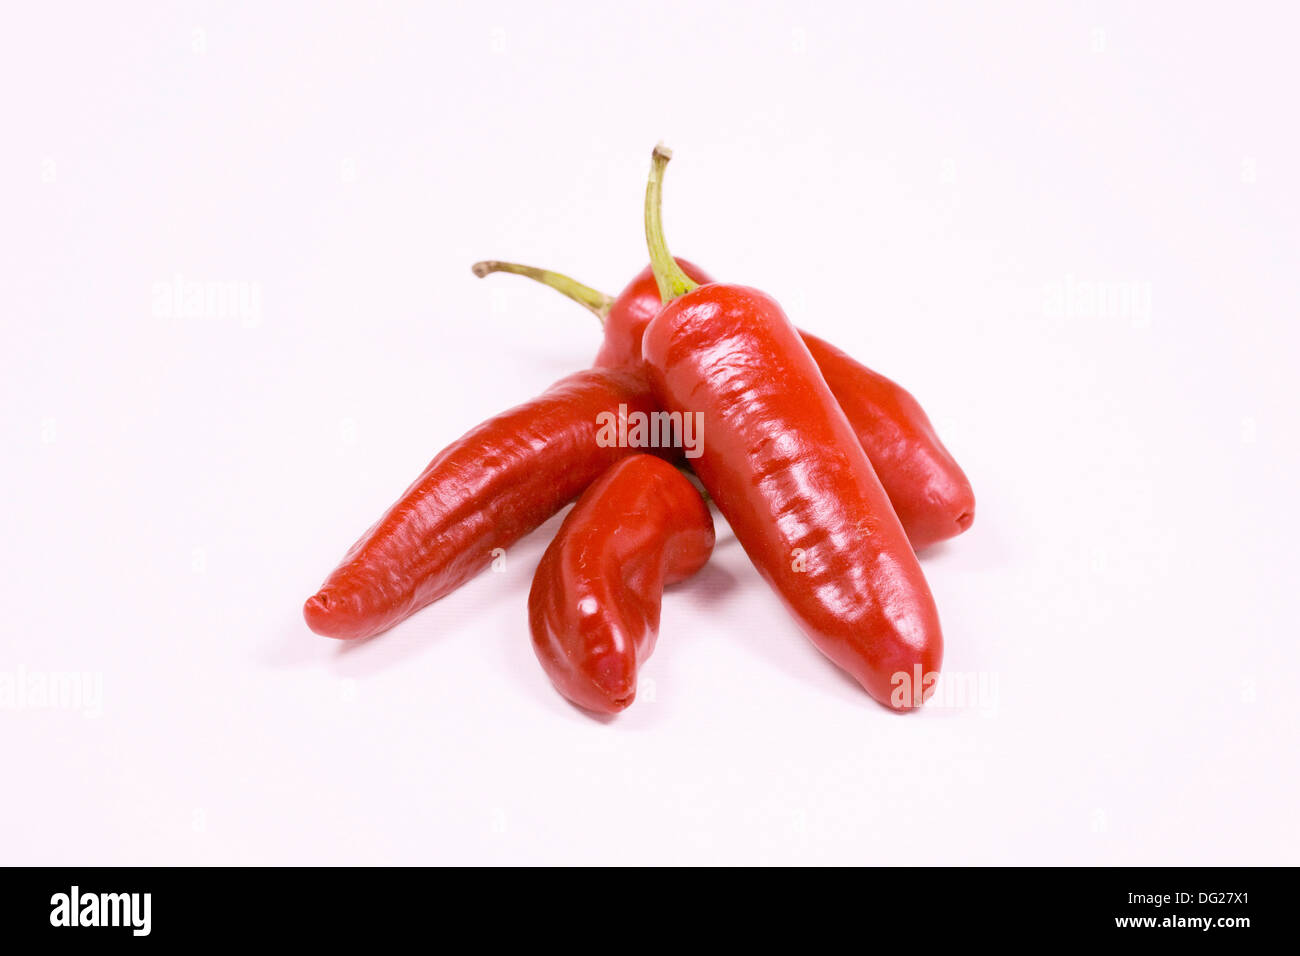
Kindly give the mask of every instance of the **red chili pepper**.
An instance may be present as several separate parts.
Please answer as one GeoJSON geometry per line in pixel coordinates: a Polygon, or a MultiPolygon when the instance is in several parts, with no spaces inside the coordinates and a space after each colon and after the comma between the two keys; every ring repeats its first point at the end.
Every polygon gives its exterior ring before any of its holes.
{"type": "MultiPolygon", "coordinates": [[[[599,438],[603,420],[658,411],[643,370],[631,368],[588,370],[561,379],[539,397],[486,421],[443,450],[379,521],[348,552],[317,594],[307,600],[303,613],[312,631],[334,638],[353,639],[377,635],[463,584],[493,561],[495,551],[506,548],[547,520],[621,458],[637,453],[635,448],[617,447],[599,438]]],[[[662,449],[664,455],[677,455],[677,450],[662,449]]]]}
{"type": "Polygon", "coordinates": [[[638,669],[651,654],[657,639],[663,589],[694,574],[706,564],[715,541],[711,514],[699,493],[677,468],[656,457],[637,455],[618,462],[583,493],[539,562],[529,597],[530,626],[536,655],[557,690],[576,705],[598,712],[617,713],[632,703],[636,692],[638,669]]]}
{"type": "MultiPolygon", "coordinates": [[[[973,523],[975,504],[973,490],[963,471],[939,439],[926,413],[909,391],[863,365],[830,344],[806,332],[800,334],[867,453],[914,548],[920,549],[963,533],[973,523]]],[[[487,261],[474,264],[473,271],[481,277],[498,271],[524,275],[558,290],[593,311],[605,326],[602,344],[594,363],[598,368],[640,365],[644,330],[662,307],[652,268],[648,266],[616,297],[611,297],[561,274],[515,263],[487,261]]],[[[683,259],[675,261],[693,281],[704,284],[714,282],[702,269],[683,259]]]]}
{"type": "Polygon", "coordinates": [[[803,340],[775,301],[757,289],[725,284],[696,285],[674,262],[664,241],[660,211],[662,175],[670,154],[661,148],[655,150],[646,198],[646,238],[664,307],[645,329],[643,348],[656,397],[671,412],[703,414],[703,451],[691,464],[755,565],[821,652],[847,671],[877,700],[899,710],[916,706],[931,687],[942,658],[942,638],[936,607],[914,552],[864,450],[803,340]]]}

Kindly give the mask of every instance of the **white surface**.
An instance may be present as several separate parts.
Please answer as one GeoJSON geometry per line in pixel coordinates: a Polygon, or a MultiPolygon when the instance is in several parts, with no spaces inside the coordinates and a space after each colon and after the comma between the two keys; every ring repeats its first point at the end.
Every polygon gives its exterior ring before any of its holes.
{"type": "Polygon", "coordinates": [[[4,862],[61,864],[410,862],[1299,863],[1295,595],[1298,197],[1293,14],[1263,6],[1191,12],[1184,4],[863,7],[844,4],[447,5],[56,7],[15,12],[0,41],[4,452],[1,676],[89,673],[102,689],[98,716],[11,699],[0,713],[4,862]],[[982,675],[995,690],[979,705],[893,717],[844,680],[797,634],[727,531],[702,577],[670,595],[642,697],[621,719],[601,724],[565,705],[534,662],[524,609],[531,571],[556,522],[511,551],[505,574],[488,574],[383,638],[352,650],[308,632],[298,609],[343,551],[439,449],[476,421],[528,397],[595,354],[598,330],[582,310],[518,278],[474,279],[473,260],[500,256],[560,268],[613,292],[645,262],[639,217],[650,148],[661,137],[676,150],[665,193],[671,246],[721,277],[765,287],[795,319],[913,389],[976,484],[975,528],[923,562],[945,622],[947,674],[982,675]],[[261,296],[258,319],[162,316],[154,287],[174,278],[245,282],[261,296]],[[1052,299],[1070,281],[1150,296],[1151,310],[1114,315],[1052,299]]]}

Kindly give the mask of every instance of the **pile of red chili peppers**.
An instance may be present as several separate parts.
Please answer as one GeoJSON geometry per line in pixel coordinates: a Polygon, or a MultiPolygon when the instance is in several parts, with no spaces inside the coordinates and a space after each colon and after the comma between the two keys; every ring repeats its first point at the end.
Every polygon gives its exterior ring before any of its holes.
{"type": "Polygon", "coordinates": [[[562,378],[538,397],[480,424],[438,454],[391,508],[357,541],[303,609],[308,624],[316,633],[340,639],[364,639],[386,630],[465,583],[507,548],[577,499],[536,569],[529,600],[529,622],[536,655],[558,691],[583,709],[619,713],[635,698],[638,671],[656,644],[663,590],[702,569],[716,540],[710,506],[687,474],[694,474],[753,562],[809,639],[878,701],[896,710],[911,710],[932,692],[943,654],[937,610],[915,551],[966,531],[975,515],[972,488],[911,393],[826,342],[794,327],[775,300],[757,289],[714,281],[699,268],[668,253],[660,213],[663,174],[671,153],[657,147],[646,192],[645,227],[651,262],[615,299],[550,271],[503,262],[478,262],[475,273],[512,272],[538,279],[586,306],[602,320],[605,335],[593,367],[562,378]],[[648,421],[676,442],[629,441],[648,421]],[[693,448],[681,439],[693,421],[699,424],[693,448]]]}

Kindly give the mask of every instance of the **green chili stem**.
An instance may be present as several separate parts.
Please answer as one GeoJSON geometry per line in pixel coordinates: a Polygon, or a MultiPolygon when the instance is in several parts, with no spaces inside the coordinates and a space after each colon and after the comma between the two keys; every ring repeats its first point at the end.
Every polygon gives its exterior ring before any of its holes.
{"type": "Polygon", "coordinates": [[[666,303],[697,288],[698,284],[691,280],[676,262],[669,251],[664,234],[662,219],[662,181],[666,166],[672,155],[670,150],[661,144],[655,147],[652,157],[651,170],[646,190],[645,207],[645,221],[646,237],[653,271],[662,301],[666,303]]]}
{"type": "Polygon", "coordinates": [[[492,260],[487,260],[473,264],[472,271],[481,278],[493,273],[502,272],[525,276],[550,287],[582,305],[595,314],[603,324],[608,316],[614,298],[560,273],[521,264],[492,260]]]}

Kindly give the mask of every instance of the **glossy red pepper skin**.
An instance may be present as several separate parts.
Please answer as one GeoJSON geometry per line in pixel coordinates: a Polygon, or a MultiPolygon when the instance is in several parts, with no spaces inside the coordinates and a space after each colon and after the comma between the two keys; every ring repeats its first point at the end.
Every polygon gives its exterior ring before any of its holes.
{"type": "Polygon", "coordinates": [[[656,396],[669,411],[703,413],[702,455],[690,462],[751,559],[815,645],[885,706],[909,710],[931,686],[942,660],[942,637],[935,603],[904,530],[853,429],[801,337],[775,301],[758,290],[735,285],[703,285],[669,302],[647,327],[642,345],[656,396]]]}
{"type": "Polygon", "coordinates": [[[635,700],[638,669],[652,653],[657,638],[663,589],[698,572],[709,559],[715,540],[712,517],[701,495],[679,470],[659,458],[640,454],[618,462],[579,498],[538,565],[529,598],[530,625],[535,653],[557,690],[574,704],[599,713],[617,714],[635,700]]]}
{"type": "MultiPolygon", "coordinates": [[[[866,451],[915,549],[921,549],[963,533],[974,522],[975,494],[964,472],[941,442],[923,408],[906,389],[870,369],[828,343],[806,332],[799,332],[866,451]]],[[[609,305],[602,344],[594,364],[609,367],[640,364],[644,330],[662,307],[653,273],[647,265],[609,305]]],[[[685,259],[675,260],[694,281],[703,284],[714,282],[702,269],[685,259]]]]}
{"type": "Polygon", "coordinates": [[[319,590],[304,606],[304,617],[314,632],[339,639],[365,638],[380,633],[463,584],[491,563],[496,549],[505,549],[559,511],[617,461],[637,452],[631,448],[603,447],[598,440],[600,413],[657,412],[643,368],[587,369],[560,380],[537,398],[486,421],[443,450],[384,516],[350,549],[319,590]]]}
{"type": "Polygon", "coordinates": [[[914,548],[918,550],[959,535],[972,525],[975,512],[974,492],[965,474],[940,440],[920,403],[904,388],[862,364],[834,346],[806,332],[799,333],[858,436],[914,548]]]}

